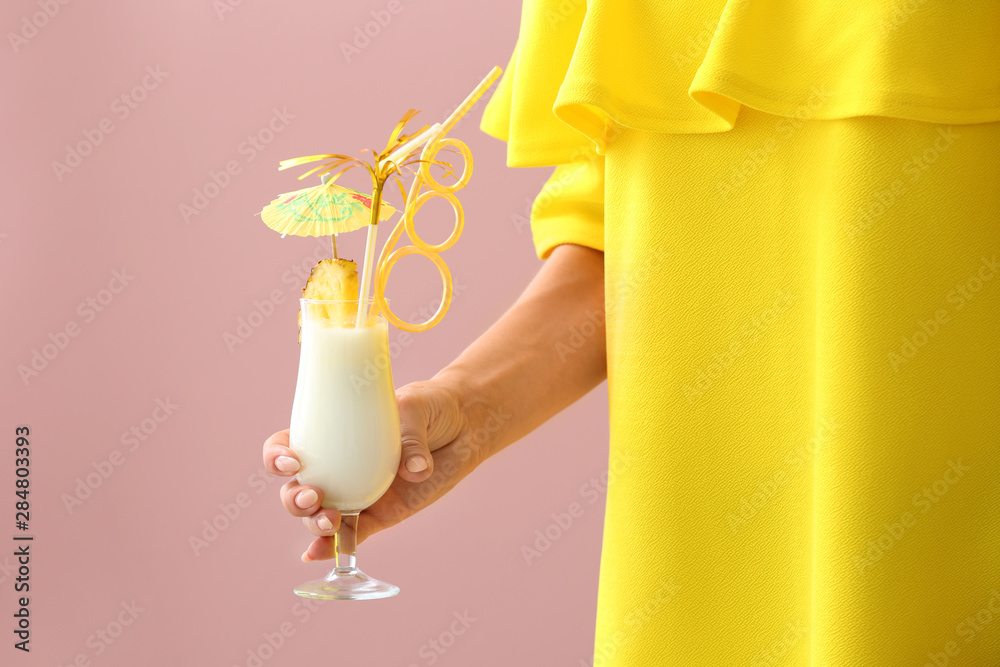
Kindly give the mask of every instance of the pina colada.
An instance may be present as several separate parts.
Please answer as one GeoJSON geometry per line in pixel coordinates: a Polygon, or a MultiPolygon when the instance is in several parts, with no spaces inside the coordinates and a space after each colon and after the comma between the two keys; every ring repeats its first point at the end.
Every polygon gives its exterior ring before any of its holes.
{"type": "Polygon", "coordinates": [[[290,444],[300,459],[301,467],[297,477],[300,484],[315,486],[323,491],[323,506],[344,512],[360,511],[374,503],[387,489],[395,476],[400,460],[400,435],[398,410],[388,353],[388,327],[384,319],[374,316],[370,326],[359,328],[337,326],[341,322],[321,319],[306,304],[303,309],[300,361],[290,425],[290,444]]]}

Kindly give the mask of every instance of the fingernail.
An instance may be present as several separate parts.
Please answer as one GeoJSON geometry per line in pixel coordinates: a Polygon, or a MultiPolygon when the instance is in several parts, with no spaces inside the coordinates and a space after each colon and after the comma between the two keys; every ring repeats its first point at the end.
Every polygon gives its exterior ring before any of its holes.
{"type": "Polygon", "coordinates": [[[301,559],[304,563],[308,563],[313,561],[312,560],[308,554],[308,550],[302,554],[301,559]]]}
{"type": "Polygon", "coordinates": [[[317,525],[319,529],[325,532],[332,531],[333,529],[333,525],[330,519],[325,515],[321,515],[317,521],[317,525]]]}
{"type": "Polygon", "coordinates": [[[286,456],[278,456],[275,461],[275,466],[279,471],[291,473],[298,471],[300,467],[299,462],[294,458],[286,456]]]}
{"type": "Polygon", "coordinates": [[[420,456],[416,456],[407,460],[405,465],[408,471],[415,473],[425,470],[428,466],[426,459],[420,456]]]}
{"type": "Polygon", "coordinates": [[[317,493],[314,490],[308,489],[298,493],[295,498],[295,505],[301,509],[307,509],[316,503],[318,499],[317,493]]]}

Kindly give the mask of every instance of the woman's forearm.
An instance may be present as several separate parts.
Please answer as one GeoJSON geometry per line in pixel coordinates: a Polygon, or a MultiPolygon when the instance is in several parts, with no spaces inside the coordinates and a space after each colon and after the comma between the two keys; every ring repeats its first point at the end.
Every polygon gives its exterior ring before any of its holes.
{"type": "Polygon", "coordinates": [[[555,248],[542,268],[517,301],[498,321],[433,379],[450,385],[468,414],[479,435],[474,439],[483,450],[480,454],[483,459],[522,437],[588,392],[605,379],[607,371],[605,327],[603,253],[583,246],[562,245],[555,248]]]}

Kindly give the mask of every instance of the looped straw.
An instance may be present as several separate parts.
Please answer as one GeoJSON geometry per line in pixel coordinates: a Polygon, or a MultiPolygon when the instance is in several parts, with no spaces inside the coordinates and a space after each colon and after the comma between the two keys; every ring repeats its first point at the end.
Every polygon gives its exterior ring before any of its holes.
{"type": "Polygon", "coordinates": [[[453,193],[466,186],[471,177],[473,165],[471,150],[465,143],[445,136],[501,75],[501,69],[495,66],[465,100],[449,116],[443,123],[423,127],[409,135],[403,134],[404,126],[420,112],[412,108],[402,117],[391,133],[385,147],[380,153],[370,150],[374,158],[372,165],[356,157],[340,154],[324,154],[300,157],[280,162],[280,169],[323,161],[320,165],[301,175],[300,179],[318,173],[325,184],[335,182],[345,171],[362,166],[371,176],[373,187],[371,214],[359,290],[356,327],[362,327],[368,321],[369,291],[374,273],[375,304],[388,320],[401,329],[414,332],[427,330],[441,321],[450,304],[453,288],[450,271],[439,254],[453,245],[460,237],[464,223],[464,213],[460,202],[453,193]],[[441,303],[433,316],[425,322],[417,324],[404,321],[389,309],[384,294],[389,273],[398,260],[410,254],[418,254],[428,258],[438,270],[443,284],[441,303]],[[455,212],[455,224],[451,234],[443,243],[428,244],[416,233],[413,217],[425,203],[436,196],[445,199],[455,212]],[[375,245],[385,182],[391,178],[395,179],[406,202],[404,213],[380,252],[378,263],[373,265],[375,245]],[[455,176],[451,165],[435,158],[442,149],[456,152],[464,159],[461,176],[455,176]],[[399,179],[402,166],[419,164],[408,196],[399,179]],[[445,168],[444,177],[455,177],[454,183],[444,184],[430,172],[431,164],[445,168]],[[394,248],[404,230],[412,245],[394,248]],[[408,159],[422,144],[423,150],[418,160],[408,159]],[[428,191],[421,194],[421,187],[426,187],[428,191]]]}

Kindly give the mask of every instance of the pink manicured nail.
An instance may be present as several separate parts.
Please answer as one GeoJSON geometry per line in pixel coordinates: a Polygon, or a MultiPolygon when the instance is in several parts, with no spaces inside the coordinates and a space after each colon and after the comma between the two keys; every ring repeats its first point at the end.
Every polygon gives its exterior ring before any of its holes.
{"type": "Polygon", "coordinates": [[[327,532],[333,530],[333,525],[330,519],[325,515],[321,515],[317,521],[317,525],[320,530],[327,532]]]}
{"type": "Polygon", "coordinates": [[[420,472],[427,469],[428,465],[425,458],[419,456],[413,457],[407,460],[406,465],[407,470],[414,473],[420,472]]]}
{"type": "Polygon", "coordinates": [[[312,562],[312,560],[309,556],[308,554],[308,550],[302,554],[301,559],[303,562],[307,563],[312,562]]]}
{"type": "Polygon", "coordinates": [[[295,505],[301,509],[307,509],[316,503],[318,499],[317,493],[313,489],[308,489],[298,493],[295,497],[295,505]]]}
{"type": "Polygon", "coordinates": [[[296,459],[286,456],[278,456],[275,461],[275,466],[279,471],[291,473],[298,471],[300,467],[299,463],[296,459]]]}

